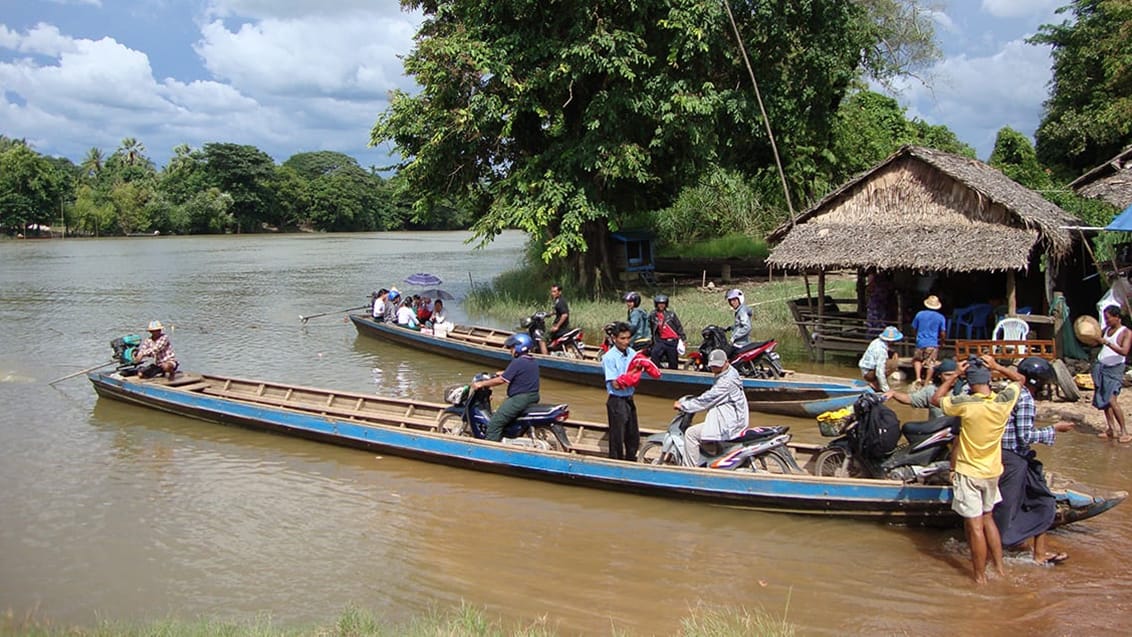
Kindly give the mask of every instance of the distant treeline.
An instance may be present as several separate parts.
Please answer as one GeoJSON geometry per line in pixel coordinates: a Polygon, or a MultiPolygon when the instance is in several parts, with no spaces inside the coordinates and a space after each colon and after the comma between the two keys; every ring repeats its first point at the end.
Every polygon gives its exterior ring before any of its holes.
{"type": "Polygon", "coordinates": [[[352,156],[326,151],[297,153],[281,164],[254,146],[211,142],[198,149],[180,144],[166,167],[159,171],[146,155],[143,143],[128,137],[108,157],[100,148],[91,148],[78,166],[68,159],[41,155],[21,140],[0,136],[0,226],[7,235],[61,232],[64,225],[69,235],[102,236],[142,233],[185,234],[292,231],[379,231],[421,227],[448,229],[467,227],[470,221],[453,210],[432,211],[427,226],[413,224],[411,199],[399,194],[395,177],[386,180],[375,171],[361,168],[352,156]]]}

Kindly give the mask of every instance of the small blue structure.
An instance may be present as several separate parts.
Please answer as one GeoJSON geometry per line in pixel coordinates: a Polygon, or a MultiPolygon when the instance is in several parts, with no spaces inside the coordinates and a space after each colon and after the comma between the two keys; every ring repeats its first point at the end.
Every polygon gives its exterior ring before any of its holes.
{"type": "Polygon", "coordinates": [[[613,260],[614,265],[618,270],[618,275],[623,282],[638,277],[650,284],[655,283],[654,270],[655,272],[654,237],[649,230],[627,230],[610,234],[613,260]]]}

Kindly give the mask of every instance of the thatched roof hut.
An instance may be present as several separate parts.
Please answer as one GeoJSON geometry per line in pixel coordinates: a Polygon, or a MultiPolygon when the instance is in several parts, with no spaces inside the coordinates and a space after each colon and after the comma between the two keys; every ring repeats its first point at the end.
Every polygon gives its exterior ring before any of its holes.
{"type": "Polygon", "coordinates": [[[1013,271],[1029,269],[1035,246],[1056,260],[1070,254],[1074,238],[1065,227],[1078,225],[1076,218],[981,161],[927,148],[905,146],[876,166],[833,191],[790,223],[784,224],[767,237],[775,246],[767,262],[787,269],[820,269],[849,268],[946,272],[1013,271]]]}
{"type": "Polygon", "coordinates": [[[1082,196],[1104,200],[1122,211],[1132,204],[1132,145],[1103,164],[1092,169],[1069,184],[1070,188],[1082,196]]]}

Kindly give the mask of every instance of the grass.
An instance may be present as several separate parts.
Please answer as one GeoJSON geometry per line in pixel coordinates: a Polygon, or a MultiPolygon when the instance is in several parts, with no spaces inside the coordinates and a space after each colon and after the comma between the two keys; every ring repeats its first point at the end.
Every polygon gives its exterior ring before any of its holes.
{"type": "MultiPolygon", "coordinates": [[[[700,332],[707,325],[731,326],[733,322],[733,313],[723,297],[730,285],[743,290],[747,304],[754,310],[752,325],[752,340],[774,338],[779,341],[778,351],[788,360],[806,356],[805,348],[785,300],[806,296],[805,282],[800,276],[775,281],[753,280],[721,286],[711,290],[702,288],[699,282],[669,286],[653,291],[637,288],[644,298],[641,306],[652,310],[651,296],[662,292],[670,296],[670,309],[676,312],[684,327],[690,349],[698,347],[701,342],[700,332]]],[[[550,310],[549,285],[539,280],[538,275],[527,269],[508,271],[497,278],[492,286],[476,288],[465,302],[469,312],[490,318],[510,329],[519,329],[519,320],[538,310],[550,310]],[[545,301],[540,303],[529,301],[531,290],[544,290],[545,301]]],[[[583,327],[588,343],[597,344],[603,325],[615,320],[625,320],[626,304],[616,300],[588,300],[571,298],[567,295],[570,308],[571,327],[583,327]]],[[[827,280],[826,293],[832,297],[853,298],[856,294],[855,281],[851,278],[827,280]]],[[[811,278],[812,293],[816,295],[816,281],[811,278]]]]}
{"type": "Polygon", "coordinates": [[[659,256],[672,257],[677,256],[690,259],[729,258],[754,259],[764,260],[769,254],[769,246],[763,241],[754,239],[749,235],[741,233],[733,233],[724,236],[693,244],[668,246],[662,249],[659,256]]]}
{"type": "MultiPolygon", "coordinates": [[[[402,623],[390,623],[362,609],[346,608],[332,624],[318,625],[280,626],[267,614],[246,621],[229,622],[212,619],[188,620],[163,619],[145,623],[131,623],[103,621],[94,627],[62,626],[45,619],[29,618],[17,619],[10,610],[0,622],[0,636],[49,637],[296,637],[304,636],[341,637],[553,637],[559,634],[545,615],[528,623],[507,627],[501,620],[489,618],[483,611],[467,604],[447,610],[435,610],[402,623]]],[[[782,618],[776,618],[765,612],[742,609],[711,608],[702,606],[693,609],[672,634],[681,637],[738,637],[742,636],[789,637],[795,634],[795,627],[782,618]]],[[[626,637],[632,634],[610,626],[610,635],[626,637]]]]}

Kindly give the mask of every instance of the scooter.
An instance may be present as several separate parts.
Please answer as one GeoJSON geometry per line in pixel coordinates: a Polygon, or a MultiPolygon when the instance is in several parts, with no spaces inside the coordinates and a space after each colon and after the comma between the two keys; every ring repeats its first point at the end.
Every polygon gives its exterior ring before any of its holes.
{"type": "MultiPolygon", "coordinates": [[[[584,358],[583,351],[585,347],[583,330],[579,328],[572,328],[546,344],[548,353],[574,358],[584,358]]],[[[548,313],[544,311],[539,311],[520,321],[520,326],[527,329],[528,333],[537,344],[546,341],[546,320],[548,313]]]]}
{"type": "MultiPolygon", "coordinates": [[[[801,474],[806,473],[797,464],[787,446],[791,436],[787,433],[789,426],[751,427],[736,438],[721,442],[704,442],[701,446],[701,455],[707,468],[736,471],[763,472],[782,474],[801,474]]],[[[691,424],[693,413],[681,411],[670,422],[667,432],[652,435],[643,442],[638,454],[638,459],[642,464],[692,466],[685,452],[684,433],[691,424]]]]}
{"type": "MultiPolygon", "coordinates": [[[[908,422],[901,425],[901,433],[907,442],[880,458],[874,458],[860,452],[858,431],[859,417],[855,415],[848,419],[841,431],[841,435],[826,446],[815,458],[815,472],[817,476],[878,478],[898,480],[908,483],[945,484],[949,483],[950,459],[950,445],[959,432],[960,418],[944,416],[927,421],[908,422]]],[[[867,400],[879,403],[879,397],[870,394],[867,400]]]]}
{"type": "Polygon", "coordinates": [[[730,364],[743,376],[755,378],[779,378],[787,374],[780,363],[781,357],[775,350],[778,342],[774,339],[749,344],[736,348],[731,345],[725,335],[731,328],[724,328],[714,325],[708,325],[701,332],[703,342],[698,351],[689,354],[688,368],[698,371],[708,371],[707,360],[711,350],[720,349],[727,353],[730,364]]]}
{"type": "MultiPolygon", "coordinates": [[[[529,407],[515,420],[504,427],[502,443],[544,450],[568,450],[572,447],[561,423],[569,418],[568,404],[537,404],[529,407]]],[[[486,439],[487,427],[493,413],[491,405],[492,390],[485,387],[472,392],[471,385],[457,385],[445,389],[445,400],[454,406],[446,408],[439,426],[440,431],[453,435],[469,435],[478,439],[486,439]]],[[[494,374],[480,373],[473,377],[473,383],[493,378],[494,374]]]]}

